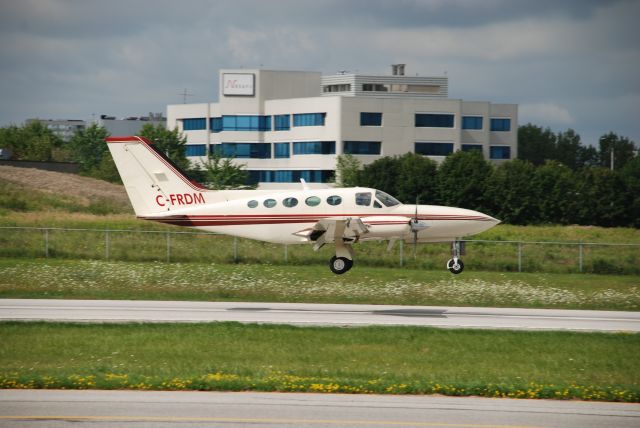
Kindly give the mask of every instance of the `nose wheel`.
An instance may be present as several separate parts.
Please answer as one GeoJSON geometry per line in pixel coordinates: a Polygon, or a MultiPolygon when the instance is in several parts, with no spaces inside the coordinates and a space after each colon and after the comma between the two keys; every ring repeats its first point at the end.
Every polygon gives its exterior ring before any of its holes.
{"type": "Polygon", "coordinates": [[[331,270],[334,274],[341,274],[345,273],[351,269],[353,265],[353,261],[345,257],[337,257],[335,256],[330,259],[329,265],[331,270]]]}
{"type": "Polygon", "coordinates": [[[454,258],[449,260],[447,263],[447,268],[451,273],[456,274],[460,274],[464,269],[464,263],[459,258],[455,257],[454,258]]]}

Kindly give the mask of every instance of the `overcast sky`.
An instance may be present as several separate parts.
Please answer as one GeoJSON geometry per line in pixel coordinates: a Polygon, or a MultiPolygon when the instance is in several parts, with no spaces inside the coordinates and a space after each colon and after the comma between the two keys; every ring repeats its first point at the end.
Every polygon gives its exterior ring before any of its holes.
{"type": "Polygon", "coordinates": [[[366,74],[390,74],[391,63],[407,63],[407,74],[448,75],[450,98],[519,104],[520,124],[531,122],[558,131],[573,127],[587,144],[594,144],[602,133],[614,131],[640,143],[640,0],[605,1],[519,0],[456,1],[452,0],[233,0],[210,1],[188,0],[0,0],[0,126],[22,123],[27,117],[91,119],[93,115],[138,116],[153,112],[166,112],[166,104],[181,103],[184,88],[194,95],[187,102],[217,101],[217,75],[219,68],[262,67],[270,69],[312,70],[332,74],[342,69],[366,74]]]}

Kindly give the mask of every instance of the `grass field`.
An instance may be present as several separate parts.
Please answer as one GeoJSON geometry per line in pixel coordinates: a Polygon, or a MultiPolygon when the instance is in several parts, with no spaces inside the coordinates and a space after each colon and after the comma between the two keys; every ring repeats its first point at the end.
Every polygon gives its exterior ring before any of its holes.
{"type": "Polygon", "coordinates": [[[0,387],[51,388],[250,390],[420,394],[472,395],[529,398],[556,398],[639,402],[640,398],[640,359],[630,357],[640,353],[640,335],[551,332],[520,332],[456,330],[405,327],[327,328],[300,328],[291,326],[219,324],[86,325],[32,323],[0,323],[0,387]]]}
{"type": "Polygon", "coordinates": [[[640,306],[640,279],[636,276],[469,272],[456,277],[445,271],[422,271],[409,269],[361,267],[342,276],[333,275],[325,266],[305,266],[250,264],[116,262],[44,259],[0,259],[0,298],[41,298],[163,300],[246,301],[341,303],[550,308],[621,310],[638,310],[640,306]]]}
{"type": "MultiPolygon", "coordinates": [[[[168,237],[167,232],[185,232],[193,229],[171,227],[139,220],[126,215],[98,216],[77,213],[72,215],[25,213],[21,215],[0,216],[0,227],[43,227],[93,229],[89,231],[59,230],[43,230],[0,229],[0,256],[30,258],[47,256],[57,258],[138,261],[163,261],[228,263],[289,264],[301,265],[308,264],[325,265],[332,254],[330,245],[315,253],[310,245],[285,246],[241,239],[234,244],[234,238],[219,235],[193,234],[173,234],[168,237]]],[[[467,254],[463,257],[467,271],[490,271],[511,272],[518,271],[519,263],[523,272],[540,272],[573,273],[579,272],[580,248],[576,245],[543,245],[530,243],[526,241],[607,242],[640,244],[640,231],[632,229],[612,229],[550,226],[546,227],[521,227],[502,225],[473,238],[494,240],[498,242],[472,242],[467,244],[467,254]],[[525,241],[520,247],[516,244],[502,241],[525,241]]],[[[414,261],[412,246],[396,244],[392,251],[387,251],[387,242],[368,242],[356,245],[356,266],[400,267],[401,261],[404,268],[429,270],[442,269],[450,256],[449,244],[420,245],[414,261]]],[[[586,273],[640,275],[640,247],[616,247],[584,245],[582,249],[582,271],[586,273]]]]}

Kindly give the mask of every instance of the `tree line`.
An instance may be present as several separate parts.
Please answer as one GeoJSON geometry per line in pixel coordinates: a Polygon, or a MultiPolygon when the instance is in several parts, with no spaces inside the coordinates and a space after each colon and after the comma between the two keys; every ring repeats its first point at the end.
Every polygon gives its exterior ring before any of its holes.
{"type": "Polygon", "coordinates": [[[579,135],[572,130],[555,134],[549,130],[528,124],[519,128],[519,158],[495,165],[485,159],[479,151],[456,152],[446,157],[441,164],[423,156],[410,153],[400,156],[382,158],[364,166],[352,155],[340,155],[337,169],[338,185],[372,187],[390,193],[403,202],[455,206],[484,212],[511,224],[567,224],[594,225],[607,227],[622,226],[640,227],[640,160],[633,142],[610,132],[599,139],[599,148],[582,146],[579,135]],[[611,170],[611,151],[615,163],[611,170]]]}
{"type": "MultiPolygon", "coordinates": [[[[601,136],[598,147],[582,145],[579,135],[571,129],[558,133],[530,124],[519,127],[518,136],[519,144],[518,159],[495,164],[485,160],[480,152],[457,152],[450,155],[440,164],[424,156],[410,153],[400,156],[382,158],[364,166],[354,157],[349,155],[339,156],[337,168],[338,185],[373,187],[390,193],[405,203],[439,204],[462,207],[487,213],[509,224],[569,224],[640,227],[640,158],[633,140],[611,133],[601,136]]],[[[31,122],[25,125],[0,128],[0,148],[11,149],[14,159],[49,161],[73,161],[80,164],[82,174],[113,182],[121,181],[104,140],[109,135],[105,128],[94,124],[76,133],[69,142],[64,142],[40,122],[31,122]]],[[[191,165],[185,154],[186,137],[176,129],[168,130],[162,125],[144,124],[140,135],[149,139],[177,165],[188,172],[191,178],[206,183],[213,189],[245,187],[249,179],[248,172],[228,159],[213,152],[202,165],[191,165]]]]}
{"type": "MultiPolygon", "coordinates": [[[[117,183],[122,183],[105,141],[109,134],[105,128],[94,123],[87,128],[77,131],[69,141],[64,141],[39,121],[33,121],[21,126],[11,126],[0,128],[0,148],[9,149],[12,153],[12,159],[38,161],[69,161],[78,163],[82,175],[117,183]]],[[[169,130],[160,124],[156,125],[146,123],[142,128],[139,135],[148,139],[162,152],[193,179],[203,183],[212,189],[255,187],[250,185],[244,185],[249,179],[248,172],[228,159],[223,159],[218,153],[212,153],[205,161],[198,165],[194,165],[186,158],[186,137],[176,128],[169,130]]]]}

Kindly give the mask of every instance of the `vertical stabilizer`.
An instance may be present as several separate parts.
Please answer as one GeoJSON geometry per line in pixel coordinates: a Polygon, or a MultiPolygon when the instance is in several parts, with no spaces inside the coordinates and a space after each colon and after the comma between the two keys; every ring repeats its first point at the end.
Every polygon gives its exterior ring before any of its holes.
{"type": "Polygon", "coordinates": [[[207,189],[187,178],[183,172],[162,153],[156,149],[150,141],[142,137],[134,136],[125,137],[108,137],[106,141],[133,207],[137,216],[142,217],[190,207],[195,207],[207,203],[207,199],[211,194],[207,189]]]}

